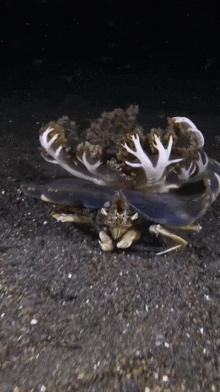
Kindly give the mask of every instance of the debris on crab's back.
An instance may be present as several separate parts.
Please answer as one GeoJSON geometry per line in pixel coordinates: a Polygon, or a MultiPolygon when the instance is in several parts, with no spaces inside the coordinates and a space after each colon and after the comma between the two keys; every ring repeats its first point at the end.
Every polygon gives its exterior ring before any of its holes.
{"type": "Polygon", "coordinates": [[[58,164],[74,176],[90,181],[102,186],[107,185],[114,186],[120,183],[121,187],[143,191],[168,192],[173,189],[180,187],[183,183],[203,172],[206,168],[208,160],[202,149],[202,134],[189,119],[176,117],[168,120],[169,124],[168,130],[153,129],[145,136],[143,128],[135,122],[138,111],[138,106],[130,105],[127,110],[117,109],[111,112],[104,112],[99,119],[91,123],[90,127],[83,131],[79,137],[71,138],[71,144],[67,135],[70,131],[66,121],[51,122],[48,126],[41,129],[40,134],[40,142],[43,149],[42,156],[49,162],[58,164]],[[179,120],[184,119],[184,124],[179,120]]]}
{"type": "MultiPolygon", "coordinates": [[[[204,150],[204,138],[201,132],[191,120],[185,117],[178,117],[168,118],[168,124],[167,129],[153,128],[147,132],[137,123],[138,105],[130,105],[126,110],[118,109],[102,113],[100,118],[91,122],[86,129],[77,130],[76,124],[64,116],[56,122],[53,121],[40,129],[41,156],[48,162],[59,165],[74,177],[70,179],[60,180],[44,185],[23,185],[22,189],[25,194],[35,197],[47,202],[68,206],[81,205],[87,208],[101,209],[103,228],[99,233],[100,243],[103,250],[113,250],[115,245],[119,248],[126,248],[139,238],[138,222],[142,219],[158,224],[152,226],[150,232],[156,235],[164,235],[179,241],[178,248],[187,242],[170,233],[160,225],[172,228],[182,228],[189,227],[195,231],[196,225],[193,225],[205,212],[220,192],[220,167],[219,163],[208,157],[204,150]],[[117,200],[118,191],[120,195],[117,200]]],[[[83,221],[75,216],[70,216],[69,220],[62,215],[61,221],[83,221]]]]}

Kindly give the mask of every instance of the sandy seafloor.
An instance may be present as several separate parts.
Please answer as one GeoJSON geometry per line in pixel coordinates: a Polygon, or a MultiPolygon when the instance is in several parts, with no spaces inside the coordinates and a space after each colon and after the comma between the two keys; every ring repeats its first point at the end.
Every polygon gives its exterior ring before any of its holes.
{"type": "Polygon", "coordinates": [[[211,157],[220,160],[220,110],[219,81],[184,80],[158,77],[135,80],[127,83],[126,78],[116,81],[82,84],[69,80],[35,80],[27,83],[27,87],[18,86],[2,87],[3,104],[1,114],[0,165],[1,190],[0,195],[0,365],[0,392],[88,392],[167,392],[194,391],[215,392],[220,391],[220,242],[220,197],[199,222],[203,228],[199,234],[182,233],[190,245],[183,249],[157,257],[156,252],[170,245],[162,240],[153,241],[146,231],[140,241],[127,250],[110,253],[103,252],[98,243],[98,237],[88,228],[68,223],[57,223],[42,202],[25,197],[19,190],[21,182],[45,182],[63,175],[56,166],[43,161],[38,151],[38,130],[44,124],[65,115],[78,122],[82,119],[96,119],[101,112],[119,107],[125,108],[131,103],[139,103],[140,111],[139,121],[147,130],[153,126],[166,126],[166,116],[188,116],[204,134],[206,141],[206,150],[211,157]]]}

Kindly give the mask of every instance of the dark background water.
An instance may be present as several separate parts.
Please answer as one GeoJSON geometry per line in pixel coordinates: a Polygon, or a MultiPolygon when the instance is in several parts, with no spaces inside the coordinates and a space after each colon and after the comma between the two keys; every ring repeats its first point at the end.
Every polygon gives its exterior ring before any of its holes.
{"type": "Polygon", "coordinates": [[[147,89],[153,86],[157,88],[160,84],[166,92],[170,87],[190,92],[201,84],[200,91],[218,94],[220,65],[219,60],[219,51],[218,4],[210,6],[198,0],[192,2],[156,1],[144,2],[136,1],[62,1],[40,0],[24,1],[9,0],[1,3],[0,48],[1,54],[0,71],[1,90],[5,93],[17,89],[28,89],[47,84],[49,89],[59,87],[64,88],[65,82],[71,84],[72,89],[79,85],[81,89],[89,87],[93,90],[104,85],[118,86],[122,83],[136,88],[147,89]],[[192,83],[196,80],[196,86],[192,83]]]}
{"type": "Polygon", "coordinates": [[[40,0],[24,1],[26,0],[1,2],[0,47],[0,91],[2,99],[1,123],[10,129],[14,112],[11,108],[16,106],[19,125],[12,130],[29,137],[33,131],[36,136],[37,124],[42,124],[65,114],[76,120],[86,118],[95,118],[104,110],[111,110],[117,107],[125,107],[132,103],[138,104],[142,113],[149,118],[146,126],[166,126],[166,121],[159,120],[168,116],[183,115],[193,119],[205,135],[207,148],[212,147],[212,138],[218,134],[220,123],[218,116],[220,107],[220,67],[219,44],[220,34],[218,24],[219,13],[217,3],[211,6],[204,2],[198,1],[189,2],[157,1],[144,2],[140,1],[62,1],[40,0]],[[27,120],[27,111],[32,118],[28,132],[21,124],[27,120]],[[24,108],[25,103],[29,104],[24,108]]]}

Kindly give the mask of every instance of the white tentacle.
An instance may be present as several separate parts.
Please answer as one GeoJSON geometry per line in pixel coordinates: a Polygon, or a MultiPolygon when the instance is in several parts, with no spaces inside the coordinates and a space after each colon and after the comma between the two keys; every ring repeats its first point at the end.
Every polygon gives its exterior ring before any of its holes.
{"type": "Polygon", "coordinates": [[[79,168],[78,164],[76,160],[71,162],[71,166],[65,158],[64,152],[62,146],[58,146],[57,148],[53,148],[53,143],[57,140],[58,136],[56,133],[50,140],[49,136],[50,132],[54,130],[53,128],[49,127],[40,135],[39,139],[41,144],[41,145],[46,151],[51,158],[46,158],[44,154],[43,157],[51,163],[58,164],[62,167],[67,171],[76,177],[91,181],[99,185],[105,185],[106,181],[101,178],[96,169],[102,164],[100,160],[94,164],[90,164],[87,160],[84,152],[81,162],[84,166],[84,170],[79,168]]]}
{"type": "Polygon", "coordinates": [[[199,144],[200,149],[201,148],[203,148],[204,144],[204,137],[202,133],[198,129],[194,123],[189,119],[185,117],[173,117],[172,119],[177,123],[184,123],[188,126],[187,128],[188,130],[193,132],[197,135],[199,144]]]}
{"type": "Polygon", "coordinates": [[[141,163],[126,161],[126,164],[133,167],[142,167],[144,170],[147,178],[148,184],[152,184],[159,181],[162,178],[166,168],[171,164],[176,163],[182,161],[182,158],[178,159],[170,159],[171,149],[172,151],[172,145],[173,141],[172,136],[170,136],[167,148],[165,148],[159,138],[155,133],[154,138],[154,146],[158,151],[158,157],[156,165],[154,166],[150,158],[143,149],[140,143],[140,139],[138,134],[130,136],[134,144],[136,151],[131,149],[126,143],[122,145],[128,152],[136,157],[141,163]]]}

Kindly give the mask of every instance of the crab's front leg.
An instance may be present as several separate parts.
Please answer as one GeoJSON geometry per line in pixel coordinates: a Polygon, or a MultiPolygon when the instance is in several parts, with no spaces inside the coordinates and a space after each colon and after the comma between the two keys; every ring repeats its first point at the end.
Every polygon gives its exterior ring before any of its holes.
{"type": "Polygon", "coordinates": [[[100,241],[99,242],[102,250],[107,251],[112,251],[115,245],[117,248],[124,249],[129,248],[132,244],[140,238],[140,233],[138,228],[139,224],[139,216],[137,212],[134,213],[126,197],[122,193],[118,193],[113,200],[112,204],[108,211],[104,208],[101,209],[100,212],[102,219],[102,225],[105,229],[99,232],[100,241]]]}
{"type": "Polygon", "coordinates": [[[85,223],[92,224],[93,222],[91,218],[85,215],[76,213],[75,214],[69,213],[60,213],[52,212],[51,215],[54,218],[58,221],[61,222],[68,222],[81,223],[85,223]]]}
{"type": "Polygon", "coordinates": [[[123,235],[122,239],[117,243],[117,248],[125,249],[128,248],[136,241],[140,238],[140,232],[138,230],[134,229],[130,229],[127,233],[123,235]]]}
{"type": "Polygon", "coordinates": [[[103,251],[109,251],[109,252],[113,251],[114,247],[114,246],[113,242],[111,238],[106,232],[106,231],[103,230],[99,232],[99,239],[100,237],[99,243],[103,251]]]}
{"type": "MultiPolygon", "coordinates": [[[[130,229],[124,234],[120,240],[116,245],[117,248],[121,249],[125,249],[129,248],[132,244],[140,238],[140,235],[139,231],[134,229],[130,229]]],[[[100,239],[99,243],[103,251],[113,251],[114,247],[114,246],[113,242],[111,238],[106,232],[107,231],[100,231],[99,234],[100,239]]]]}

